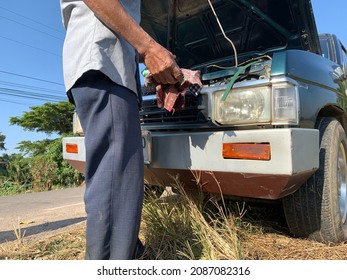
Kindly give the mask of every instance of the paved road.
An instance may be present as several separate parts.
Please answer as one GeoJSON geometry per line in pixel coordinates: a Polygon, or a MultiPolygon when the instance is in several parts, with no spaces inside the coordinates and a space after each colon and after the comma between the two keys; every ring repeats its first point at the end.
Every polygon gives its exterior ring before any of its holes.
{"type": "Polygon", "coordinates": [[[53,231],[65,227],[84,221],[86,216],[84,209],[83,197],[84,187],[75,188],[36,193],[23,194],[11,196],[0,197],[0,244],[7,241],[11,241],[17,239],[14,230],[20,228],[25,237],[33,236],[41,233],[53,231]]]}

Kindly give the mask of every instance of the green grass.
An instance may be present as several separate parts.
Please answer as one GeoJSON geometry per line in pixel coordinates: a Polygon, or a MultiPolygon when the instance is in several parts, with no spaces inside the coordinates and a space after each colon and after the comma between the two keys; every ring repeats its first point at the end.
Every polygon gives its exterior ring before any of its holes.
{"type": "Polygon", "coordinates": [[[29,186],[25,184],[20,184],[13,182],[9,180],[0,178],[0,196],[5,196],[18,194],[27,192],[29,186]]]}

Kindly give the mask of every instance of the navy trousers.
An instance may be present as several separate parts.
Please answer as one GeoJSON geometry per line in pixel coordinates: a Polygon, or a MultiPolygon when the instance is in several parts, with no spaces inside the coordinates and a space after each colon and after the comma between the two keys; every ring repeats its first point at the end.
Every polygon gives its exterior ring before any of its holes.
{"type": "Polygon", "coordinates": [[[109,259],[132,259],[141,245],[138,239],[141,217],[144,185],[143,176],[143,156],[137,96],[134,92],[115,83],[99,71],[89,71],[80,78],[72,89],[71,92],[81,124],[85,134],[86,160],[86,168],[85,172],[86,188],[84,199],[87,216],[86,243],[86,259],[102,260],[109,259]]]}

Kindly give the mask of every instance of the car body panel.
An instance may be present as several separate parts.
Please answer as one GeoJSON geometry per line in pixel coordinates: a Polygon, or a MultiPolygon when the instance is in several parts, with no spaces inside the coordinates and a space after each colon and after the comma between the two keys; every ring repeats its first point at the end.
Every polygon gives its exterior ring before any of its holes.
{"type": "MultiPolygon", "coordinates": [[[[170,185],[177,179],[187,188],[203,188],[206,192],[219,193],[226,195],[252,198],[279,199],[294,192],[317,170],[319,163],[319,132],[315,129],[318,117],[327,116],[337,118],[346,129],[347,90],[345,50],[335,35],[325,34],[318,36],[310,0],[237,0],[233,1],[217,0],[212,3],[225,33],[235,44],[236,52],[224,37],[211,8],[207,0],[188,1],[180,0],[142,0],[142,27],[161,44],[176,54],[178,64],[182,67],[201,71],[203,87],[197,97],[187,94],[185,98],[185,108],[181,111],[169,112],[157,107],[155,92],[145,92],[143,96],[143,106],[140,112],[141,128],[144,134],[143,138],[145,159],[145,183],[152,185],[170,185]],[[240,68],[236,63],[236,56],[241,64],[254,59],[258,63],[252,64],[241,79],[236,80],[230,93],[232,98],[232,90],[263,86],[272,87],[278,83],[291,83],[298,91],[297,109],[297,123],[277,124],[270,121],[241,124],[220,124],[214,118],[214,105],[216,93],[226,89],[231,79],[240,68]],[[222,157],[222,148],[224,143],[270,144],[271,160],[228,159],[222,157]]],[[[84,173],[85,156],[84,137],[68,137],[63,140],[63,157],[75,168],[84,173]],[[66,146],[69,143],[79,146],[78,153],[68,153],[66,146]]]]}

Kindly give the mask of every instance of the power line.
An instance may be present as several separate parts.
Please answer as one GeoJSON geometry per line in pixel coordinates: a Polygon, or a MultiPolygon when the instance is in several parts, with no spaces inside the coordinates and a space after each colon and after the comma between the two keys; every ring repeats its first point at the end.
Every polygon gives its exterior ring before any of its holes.
{"type": "Polygon", "coordinates": [[[2,18],[15,23],[23,26],[27,28],[43,34],[59,40],[62,41],[63,41],[63,39],[55,36],[46,32],[42,31],[32,27],[25,24],[9,18],[2,16],[0,16],[2,18]]]}
{"type": "Polygon", "coordinates": [[[14,87],[21,88],[25,89],[34,90],[45,92],[60,94],[63,94],[65,97],[65,92],[60,90],[56,90],[39,87],[26,85],[25,84],[13,83],[5,81],[1,81],[0,79],[0,85],[2,85],[14,87]]]}
{"type": "Polygon", "coordinates": [[[46,94],[39,94],[37,93],[24,91],[11,89],[1,88],[0,89],[0,95],[18,97],[22,98],[31,99],[45,101],[56,102],[65,101],[68,99],[57,96],[46,94]]]}
{"type": "Polygon", "coordinates": [[[7,95],[15,94],[19,94],[23,96],[29,96],[30,98],[33,97],[49,99],[55,99],[59,101],[62,99],[66,99],[62,97],[64,96],[53,95],[45,93],[41,93],[29,91],[25,91],[16,89],[6,88],[0,87],[0,94],[9,94],[7,95]]]}
{"type": "Polygon", "coordinates": [[[6,11],[21,17],[33,22],[40,25],[52,30],[53,30],[61,34],[63,34],[65,33],[61,31],[45,24],[43,24],[43,23],[28,17],[13,11],[6,8],[0,6],[0,9],[6,10],[6,11]]]}
{"type": "Polygon", "coordinates": [[[0,97],[0,102],[5,102],[13,104],[23,105],[27,106],[30,105],[30,104],[22,102],[15,101],[2,99],[0,97]]]}
{"type": "Polygon", "coordinates": [[[55,95],[40,93],[28,91],[19,90],[15,89],[5,88],[0,87],[0,94],[7,95],[11,95],[20,97],[39,98],[37,99],[53,100],[60,101],[64,99],[67,99],[60,96],[55,95]]]}
{"type": "Polygon", "coordinates": [[[43,82],[57,85],[64,86],[64,84],[42,79],[33,77],[20,74],[6,71],[0,70],[0,73],[4,73],[10,75],[17,76],[29,79],[43,82]]]}
{"type": "Polygon", "coordinates": [[[30,47],[37,50],[53,55],[61,58],[61,55],[56,54],[54,53],[40,48],[27,44],[13,39],[0,35],[0,39],[1,38],[14,42],[18,44],[24,45],[28,47],[30,47]]]}
{"type": "MultiPolygon", "coordinates": [[[[14,103],[13,98],[21,98],[33,100],[38,100],[42,101],[55,102],[66,101],[67,99],[65,92],[58,90],[51,89],[34,86],[23,84],[9,82],[0,80],[0,85],[3,85],[2,87],[0,86],[0,96],[12,97],[13,100],[3,99],[1,100],[14,103]]],[[[37,80],[43,80],[37,78],[29,77],[29,78],[37,80]]],[[[44,81],[49,82],[51,81],[44,80],[44,81]]],[[[15,74],[16,76],[19,74],[15,74]]],[[[10,73],[13,74],[15,73],[10,73]]]]}

